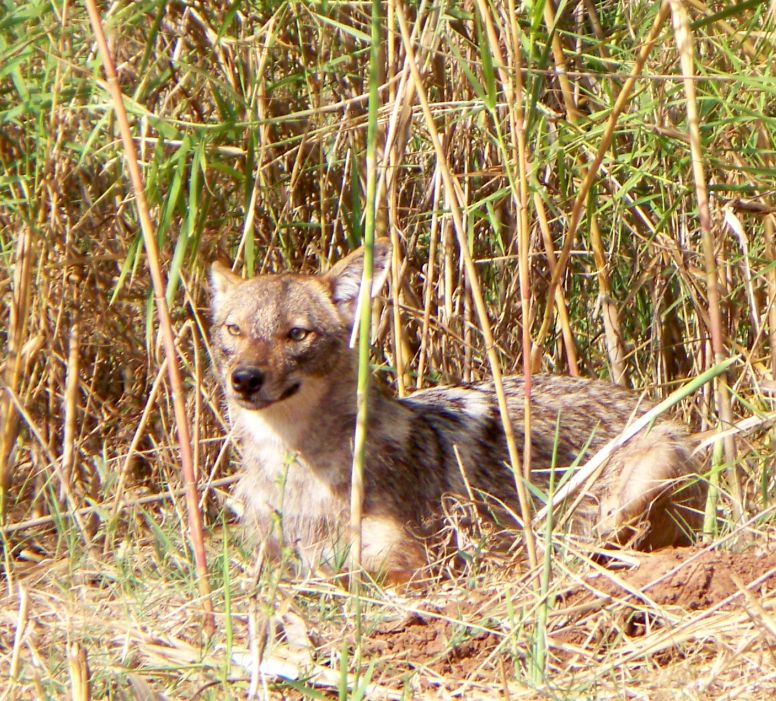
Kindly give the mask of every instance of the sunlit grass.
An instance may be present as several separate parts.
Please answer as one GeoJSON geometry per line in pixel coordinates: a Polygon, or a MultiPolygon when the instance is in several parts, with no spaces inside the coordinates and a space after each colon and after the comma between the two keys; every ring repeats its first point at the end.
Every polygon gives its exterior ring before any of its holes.
{"type": "MultiPolygon", "coordinates": [[[[489,313],[498,359],[505,372],[522,372],[525,353],[518,269],[521,167],[526,172],[530,336],[535,339],[547,308],[553,321],[536,354],[536,370],[613,378],[621,366],[625,383],[658,399],[712,367],[707,270],[689,147],[686,100],[670,18],[662,26],[587,195],[559,293],[549,293],[552,266],[567,240],[571,211],[617,98],[656,17],[658,2],[591,3],[557,13],[552,47],[544,2],[527,9],[501,1],[467,5],[405,4],[413,50],[444,153],[435,153],[410,75],[395,13],[381,18],[379,70],[369,70],[370,5],[350,3],[118,3],[101,8],[136,142],[166,274],[202,482],[230,474],[223,412],[209,368],[204,269],[219,254],[236,261],[247,272],[324,269],[361,240],[375,183],[375,231],[401,242],[400,265],[371,344],[381,380],[396,384],[397,348],[401,348],[406,388],[489,376],[487,353],[456,237],[442,170],[455,177],[465,234],[489,313]],[[378,82],[378,108],[371,117],[377,160],[374,182],[367,171],[369,83],[378,82]],[[516,51],[522,60],[524,122],[516,120],[516,51]],[[516,128],[524,128],[526,155],[517,148],[516,128]],[[567,74],[559,79],[559,46],[567,74]]],[[[520,563],[469,561],[474,570],[422,593],[399,594],[365,583],[359,658],[347,587],[255,563],[256,552],[222,529],[227,483],[207,492],[208,552],[219,633],[205,641],[178,473],[175,427],[139,230],[115,120],[86,14],[80,3],[5,2],[0,11],[0,290],[5,294],[0,434],[7,529],[3,531],[4,598],[0,611],[2,698],[61,698],[75,687],[68,646],[78,642],[88,653],[92,698],[124,698],[144,683],[174,698],[243,698],[249,688],[267,696],[344,697],[355,684],[366,697],[410,698],[433,692],[532,698],[541,688],[559,698],[642,695],[718,672],[718,690],[743,698],[754,669],[742,661],[739,679],[697,622],[737,649],[736,635],[763,646],[756,612],[746,623],[733,609],[690,615],[683,629],[668,606],[641,616],[685,631],[676,656],[649,652],[657,637],[594,636],[594,615],[572,621],[590,635],[558,648],[561,596],[596,569],[552,528],[537,539],[555,546],[539,592],[526,586],[520,563]],[[297,634],[299,677],[291,686],[230,661],[235,650],[251,659],[288,653],[297,634]],[[392,634],[415,615],[439,639],[437,652],[412,659],[391,646],[392,634]],[[77,392],[66,398],[67,377],[77,368],[77,392]],[[482,653],[456,666],[464,649],[482,653]],[[334,675],[320,691],[321,667],[334,675]],[[63,445],[68,420],[74,433],[70,446],[63,445]]],[[[751,422],[739,436],[735,466],[716,445],[706,532],[737,552],[764,541],[773,525],[775,443],[755,417],[772,417],[776,330],[776,249],[773,214],[776,81],[772,65],[774,18],[767,2],[691,4],[701,148],[708,182],[726,354],[740,356],[729,378],[734,416],[751,422]],[[734,522],[730,479],[735,469],[742,489],[744,529],[734,522]]],[[[682,400],[678,414],[700,431],[722,430],[713,386],[708,385],[682,400]]],[[[687,698],[706,698],[702,682],[687,698]]],[[[610,609],[636,616],[621,601],[610,609]]],[[[619,619],[598,613],[615,630],[619,619]]]]}

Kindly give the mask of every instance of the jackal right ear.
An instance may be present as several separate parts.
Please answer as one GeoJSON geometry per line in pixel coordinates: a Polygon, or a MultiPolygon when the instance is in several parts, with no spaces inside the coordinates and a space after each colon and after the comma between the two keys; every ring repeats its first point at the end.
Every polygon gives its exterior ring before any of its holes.
{"type": "Polygon", "coordinates": [[[236,274],[226,265],[220,261],[216,260],[211,266],[210,272],[211,292],[211,302],[213,310],[217,310],[227,294],[242,282],[242,278],[236,274]]]}
{"type": "MultiPolygon", "coordinates": [[[[355,318],[364,265],[364,248],[360,247],[338,262],[324,277],[331,285],[332,299],[339,309],[343,317],[351,326],[355,318]]],[[[392,247],[389,238],[379,238],[374,243],[372,297],[380,291],[389,273],[392,247]]]]}

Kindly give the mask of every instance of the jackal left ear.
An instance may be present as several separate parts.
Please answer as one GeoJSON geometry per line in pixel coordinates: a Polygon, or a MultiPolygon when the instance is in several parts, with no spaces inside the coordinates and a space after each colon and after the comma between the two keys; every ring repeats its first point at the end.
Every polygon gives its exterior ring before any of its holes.
{"type": "Polygon", "coordinates": [[[210,272],[211,294],[211,306],[214,311],[218,309],[226,295],[240,283],[242,282],[242,278],[236,274],[226,265],[220,261],[216,260],[211,266],[210,272]]]}
{"type": "MultiPolygon", "coordinates": [[[[354,321],[363,272],[364,260],[364,248],[360,247],[338,262],[324,277],[331,285],[332,299],[340,310],[342,315],[351,325],[354,321]]],[[[371,295],[376,295],[384,284],[389,272],[392,248],[389,238],[381,238],[374,241],[373,276],[371,295]]]]}

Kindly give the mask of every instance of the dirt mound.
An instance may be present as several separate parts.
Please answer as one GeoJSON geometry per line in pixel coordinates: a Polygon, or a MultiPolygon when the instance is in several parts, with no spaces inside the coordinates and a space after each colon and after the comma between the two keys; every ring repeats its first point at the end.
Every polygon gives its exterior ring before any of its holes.
{"type": "Polygon", "coordinates": [[[776,584],[776,549],[770,552],[752,551],[738,553],[710,550],[697,547],[669,549],[638,557],[641,561],[636,568],[619,574],[619,578],[627,585],[627,589],[606,575],[595,577],[596,585],[614,597],[623,597],[635,589],[643,593],[650,601],[662,606],[675,605],[691,610],[706,609],[736,597],[726,605],[740,605],[740,586],[748,587],[754,595],[761,593],[764,587],[773,589],[776,584]]]}
{"type": "MultiPolygon", "coordinates": [[[[636,642],[696,620],[701,627],[707,616],[745,609],[747,600],[741,585],[757,600],[776,590],[776,551],[754,550],[734,553],[696,548],[668,549],[652,554],[638,554],[636,567],[596,567],[581,578],[581,583],[557,592],[547,616],[548,664],[556,668],[581,667],[622,654],[623,644],[633,658],[636,642]]],[[[515,661],[528,667],[530,651],[512,649],[503,624],[518,617],[515,611],[535,611],[535,595],[473,590],[463,597],[439,606],[438,613],[414,613],[400,622],[374,630],[367,638],[367,651],[391,662],[390,667],[416,670],[449,680],[484,681],[515,661]]],[[[662,666],[682,657],[681,644],[669,641],[657,646],[644,643],[644,655],[662,666]]],[[[525,618],[533,622],[536,616],[532,612],[525,618]]],[[[683,640],[695,639],[690,633],[683,640]]]]}

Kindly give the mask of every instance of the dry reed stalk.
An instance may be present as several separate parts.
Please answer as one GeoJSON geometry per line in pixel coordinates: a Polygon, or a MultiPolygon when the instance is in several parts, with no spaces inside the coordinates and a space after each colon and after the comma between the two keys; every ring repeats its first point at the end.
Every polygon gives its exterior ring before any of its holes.
{"type": "Polygon", "coordinates": [[[476,270],[468,250],[468,243],[459,203],[459,188],[447,165],[445,155],[425,93],[425,89],[414,58],[414,51],[401,2],[396,3],[396,14],[399,22],[404,48],[408,59],[419,100],[438,161],[459,245],[459,252],[463,260],[468,282],[471,288],[481,332],[485,341],[486,349],[498,401],[501,418],[521,509],[526,548],[532,570],[536,568],[537,562],[536,550],[530,517],[530,504],[525,486],[521,477],[520,462],[503,389],[501,369],[489,323],[487,310],[479,283],[476,270]]]}
{"type": "Polygon", "coordinates": [[[15,623],[14,639],[11,658],[9,668],[9,680],[12,684],[18,679],[21,659],[20,655],[26,632],[29,621],[29,596],[26,588],[19,584],[18,591],[19,605],[15,623]]]}
{"type": "Polygon", "coordinates": [[[404,342],[405,336],[402,325],[400,312],[402,283],[401,278],[401,248],[397,228],[390,226],[390,236],[392,244],[391,283],[391,288],[393,292],[391,304],[393,333],[394,360],[398,397],[406,397],[406,385],[404,355],[404,342]]]}
{"type": "MultiPolygon", "coordinates": [[[[676,44],[683,76],[690,147],[704,258],[709,325],[714,363],[722,363],[728,356],[725,343],[717,265],[703,159],[695,83],[695,60],[692,35],[686,10],[681,0],[670,0],[676,44]]],[[[728,470],[730,492],[734,517],[739,521],[743,514],[743,496],[736,462],[737,452],[734,436],[725,437],[724,447],[728,470]]],[[[716,388],[716,401],[719,417],[727,427],[733,425],[734,420],[726,375],[718,377],[716,388]]]]}
{"type": "Polygon", "coordinates": [[[554,4],[546,1],[543,6],[543,16],[547,32],[551,37],[551,48],[556,69],[555,74],[558,80],[566,112],[566,117],[572,124],[576,122],[580,115],[574,99],[574,91],[568,78],[568,74],[563,47],[556,29],[556,18],[554,4]]]}
{"type": "Polygon", "coordinates": [[[18,390],[24,364],[24,345],[31,300],[31,282],[33,262],[32,249],[32,231],[26,225],[19,233],[15,253],[15,260],[7,344],[7,353],[3,377],[4,390],[0,396],[0,523],[4,523],[9,493],[12,482],[12,458],[19,430],[19,414],[14,398],[18,390]]]}
{"type": "Polygon", "coordinates": [[[432,297],[435,289],[435,275],[437,256],[437,244],[439,224],[439,203],[441,187],[441,173],[438,167],[434,170],[432,204],[432,214],[429,237],[429,252],[423,288],[423,297],[424,305],[418,356],[417,389],[422,388],[425,371],[426,358],[428,351],[432,297]]]}
{"type": "MultiPolygon", "coordinates": [[[[77,468],[76,459],[77,452],[75,448],[76,439],[75,434],[78,411],[78,401],[80,354],[80,321],[77,317],[72,323],[69,336],[69,350],[67,364],[64,403],[65,409],[63,442],[62,451],[62,472],[72,485],[76,477],[77,468]]],[[[76,290],[74,300],[77,305],[78,295],[76,290]]]]}
{"type": "MultiPolygon", "coordinates": [[[[624,348],[619,330],[620,326],[618,310],[611,298],[605,255],[598,224],[598,218],[594,208],[590,208],[588,214],[590,226],[590,244],[593,252],[599,284],[599,298],[604,326],[606,346],[611,369],[612,379],[616,384],[625,384],[624,348]]],[[[552,33],[552,51],[556,65],[557,75],[567,113],[566,117],[570,124],[577,124],[580,117],[568,78],[563,48],[560,38],[555,30],[556,18],[552,3],[547,2],[544,7],[544,18],[547,31],[552,33]]],[[[564,314],[561,307],[558,307],[559,316],[563,319],[564,314]]],[[[556,266],[554,259],[550,266],[553,270],[556,266]]],[[[577,8],[582,13],[582,5],[577,8]]],[[[558,306],[558,294],[555,299],[558,306]]]]}
{"type": "Polygon", "coordinates": [[[68,647],[68,662],[71,684],[71,697],[72,701],[90,701],[92,697],[91,694],[91,677],[86,649],[82,645],[77,642],[73,642],[68,647]]]}
{"type": "MultiPolygon", "coordinates": [[[[548,297],[554,297],[554,291],[565,271],[587,198],[599,168],[612,141],[616,125],[620,115],[625,108],[638,78],[654,45],[657,41],[658,35],[671,10],[669,0],[663,0],[646,40],[639,53],[634,66],[618,95],[608,119],[597,151],[587,170],[574,202],[563,246],[554,272],[551,277],[547,293],[548,297]]],[[[553,305],[548,304],[545,308],[542,324],[536,336],[534,352],[538,355],[551,325],[553,305]]]]}
{"type": "MultiPolygon", "coordinates": [[[[459,233],[458,265],[460,285],[463,293],[459,298],[459,302],[463,309],[463,324],[462,332],[464,341],[463,352],[463,366],[462,379],[464,383],[472,382],[474,378],[473,371],[473,356],[475,327],[472,321],[472,292],[470,280],[466,274],[466,263],[464,259],[464,254],[460,246],[461,239],[459,233]]],[[[467,178],[456,204],[460,205],[470,201],[469,180],[467,178]]],[[[469,223],[469,214],[461,205],[461,231],[468,231],[469,223]]],[[[467,143],[465,160],[470,162],[469,147],[467,143]]],[[[445,164],[453,163],[453,159],[445,158],[445,164]]],[[[467,240],[466,245],[468,254],[468,244],[467,240]]]]}
{"type": "MultiPolygon", "coordinates": [[[[409,377],[405,377],[405,349],[409,347],[405,332],[401,322],[401,247],[399,241],[400,218],[398,212],[397,174],[401,166],[402,156],[407,143],[412,115],[412,103],[414,99],[414,85],[410,79],[410,72],[405,59],[398,81],[398,87],[391,86],[388,98],[392,104],[383,149],[383,164],[379,169],[376,196],[376,202],[382,202],[384,197],[388,197],[388,234],[391,240],[392,251],[391,276],[391,288],[393,292],[392,315],[394,365],[396,372],[396,387],[399,397],[406,396],[409,377]]],[[[392,18],[394,11],[393,4],[389,2],[387,15],[388,37],[388,81],[396,79],[394,51],[392,36],[394,29],[392,18]]],[[[425,2],[419,8],[413,32],[413,39],[425,24],[422,19],[425,11],[425,2]]]]}
{"type": "MultiPolygon", "coordinates": [[[[772,380],[776,381],[776,267],[770,266],[766,269],[764,286],[765,298],[765,324],[768,330],[768,345],[770,349],[770,375],[772,380]]],[[[765,214],[763,223],[764,233],[764,245],[765,259],[771,261],[776,260],[776,215],[773,211],[769,211],[765,214]]],[[[761,123],[758,127],[758,145],[762,150],[767,167],[773,169],[776,162],[772,155],[771,141],[768,132],[761,123]]],[[[773,440],[776,446],[776,435],[773,440]]]]}
{"type": "Polygon", "coordinates": [[[591,215],[590,224],[591,245],[594,257],[599,286],[599,302],[604,325],[605,341],[611,369],[612,379],[616,384],[626,385],[625,363],[625,354],[620,325],[618,310],[611,295],[611,289],[600,231],[597,217],[591,215]]]}
{"type": "Polygon", "coordinates": [[[531,469],[531,417],[532,409],[531,400],[532,344],[530,328],[531,324],[531,305],[529,256],[530,252],[530,231],[528,213],[528,165],[523,98],[521,35],[514,5],[510,7],[509,39],[512,80],[506,69],[507,64],[502,55],[498,38],[487,3],[482,0],[477,0],[478,9],[485,25],[490,47],[494,54],[496,68],[505,91],[507,104],[514,105],[514,110],[509,110],[510,132],[515,159],[518,165],[517,183],[509,170],[509,158],[504,157],[504,166],[507,170],[517,211],[517,231],[519,259],[519,280],[521,300],[524,388],[524,440],[522,457],[523,461],[522,475],[530,483],[531,469]]]}
{"type": "MultiPolygon", "coordinates": [[[[731,573],[731,579],[745,599],[747,611],[752,621],[758,624],[776,641],[776,621],[756,598],[736,573],[731,573]]],[[[771,657],[773,662],[776,662],[773,653],[773,649],[771,646],[771,657]]]]}
{"type": "MultiPolygon", "coordinates": [[[[192,438],[193,446],[193,464],[198,479],[206,473],[201,468],[201,444],[202,446],[200,428],[202,425],[202,391],[196,391],[194,395],[194,403],[193,434],[192,438]]],[[[189,369],[195,385],[198,389],[205,386],[205,382],[206,370],[203,370],[203,364],[198,343],[194,342],[192,348],[194,367],[189,369]]],[[[190,326],[188,322],[185,322],[182,330],[187,330],[190,326]]]]}
{"type": "MultiPolygon", "coordinates": [[[[771,266],[766,274],[767,304],[770,356],[770,363],[771,377],[776,381],[776,267],[771,266]]],[[[766,257],[772,261],[776,259],[776,215],[768,214],[764,222],[765,236],[765,245],[766,257]]]]}
{"type": "MultiPolygon", "coordinates": [[[[528,180],[528,162],[525,127],[524,95],[522,73],[521,32],[514,12],[510,26],[510,42],[513,48],[512,55],[515,64],[513,73],[515,85],[511,91],[515,106],[512,133],[517,142],[517,157],[519,176],[518,202],[519,278],[521,295],[522,333],[524,387],[524,435],[523,458],[523,476],[529,484],[531,477],[532,444],[531,427],[532,408],[531,403],[532,346],[531,327],[530,229],[528,214],[529,195],[528,180]]],[[[511,86],[511,81],[507,81],[506,85],[511,86]]]]}
{"type": "Polygon", "coordinates": [[[90,20],[99,49],[123,142],[127,165],[132,183],[148,261],[148,266],[152,281],[158,318],[168,364],[168,371],[172,392],[183,476],[185,486],[190,535],[194,552],[198,586],[205,614],[204,628],[208,636],[215,632],[215,625],[206,560],[202,522],[198,500],[187,414],[184,402],[184,389],[178,365],[172,324],[165,296],[165,285],[160,263],[155,231],[149,215],[142,178],[139,168],[136,151],[113,61],[104,33],[99,13],[94,0],[85,0],[90,20]]]}
{"type": "MultiPolygon", "coordinates": [[[[383,148],[384,158],[377,184],[376,201],[380,203],[387,194],[389,201],[389,234],[392,246],[391,285],[393,292],[391,305],[395,372],[398,397],[406,396],[406,386],[410,379],[405,376],[404,350],[408,345],[400,315],[401,299],[400,263],[399,218],[397,208],[397,174],[400,168],[402,152],[407,143],[412,114],[411,107],[414,97],[414,84],[410,79],[410,71],[405,58],[397,89],[388,91],[393,104],[388,122],[388,127],[383,148]]],[[[422,19],[425,7],[424,2],[419,9],[413,31],[413,41],[419,28],[424,26],[422,19]]],[[[392,18],[394,10],[392,3],[388,6],[388,16],[389,38],[393,28],[392,18]]],[[[389,60],[389,80],[395,76],[392,72],[395,61],[389,60]]],[[[389,52],[392,56],[394,49],[389,39],[389,52]]]]}
{"type": "MultiPolygon", "coordinates": [[[[404,351],[406,344],[406,335],[402,326],[400,313],[402,285],[401,276],[401,247],[398,233],[400,220],[397,209],[396,178],[388,175],[397,172],[401,164],[401,145],[396,142],[397,129],[405,137],[409,123],[410,113],[409,105],[412,99],[405,94],[409,86],[411,91],[411,83],[406,79],[408,73],[406,66],[399,82],[398,90],[399,98],[393,106],[383,149],[383,164],[380,168],[376,190],[376,201],[381,202],[386,195],[389,201],[388,214],[388,228],[392,246],[392,259],[390,272],[392,296],[391,301],[392,333],[397,392],[399,397],[406,396],[406,385],[404,351]],[[404,106],[400,117],[398,106],[404,106]]],[[[402,142],[406,144],[406,139],[402,138],[402,142]]]]}
{"type": "MultiPolygon", "coordinates": [[[[576,345],[571,326],[563,285],[557,285],[555,291],[555,303],[558,313],[565,352],[569,368],[569,374],[573,376],[579,376],[579,371],[577,359],[576,345]]],[[[541,233],[550,275],[554,273],[556,262],[555,250],[544,204],[539,193],[534,192],[534,206],[536,210],[539,226],[541,233]]],[[[534,369],[538,370],[540,366],[538,357],[537,364],[534,369]]]]}

